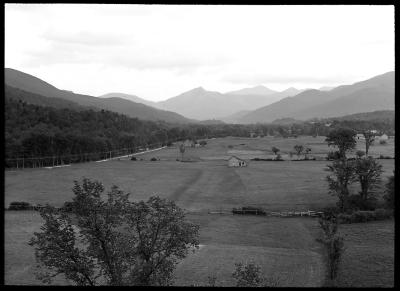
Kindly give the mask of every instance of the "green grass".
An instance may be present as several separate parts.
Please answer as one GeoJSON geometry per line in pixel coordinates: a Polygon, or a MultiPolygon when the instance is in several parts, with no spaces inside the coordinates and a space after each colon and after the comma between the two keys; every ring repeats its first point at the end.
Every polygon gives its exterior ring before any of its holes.
{"type": "MultiPolygon", "coordinates": [[[[177,162],[178,150],[174,147],[137,156],[144,161],[131,161],[127,159],[79,164],[74,164],[68,167],[49,169],[29,169],[5,172],[5,206],[14,201],[24,201],[36,204],[51,204],[58,207],[73,197],[72,189],[74,180],[79,180],[83,177],[100,180],[108,191],[112,185],[116,185],[126,192],[131,192],[131,199],[138,200],[147,199],[151,194],[174,200],[180,206],[189,211],[188,218],[201,226],[200,244],[204,245],[200,250],[183,261],[176,270],[177,285],[206,284],[208,275],[218,275],[219,284],[229,285],[233,284],[231,276],[235,262],[253,260],[261,264],[266,276],[278,273],[284,286],[322,286],[323,268],[320,246],[314,242],[319,230],[315,219],[293,218],[288,219],[207,214],[207,210],[229,209],[246,205],[259,205],[269,210],[313,210],[317,208],[334,204],[337,199],[327,194],[326,172],[324,171],[327,161],[306,161],[262,162],[250,161],[249,166],[244,168],[228,168],[225,159],[230,156],[229,151],[236,150],[236,155],[246,159],[259,155],[269,156],[271,146],[277,146],[283,151],[290,151],[296,143],[303,142],[311,146],[314,152],[326,153],[331,150],[323,143],[324,138],[301,137],[297,139],[262,138],[258,139],[228,137],[223,139],[210,139],[204,148],[186,148],[185,158],[197,161],[192,163],[177,162]],[[148,161],[152,157],[159,157],[160,161],[148,161]]],[[[39,230],[41,222],[38,213],[6,211],[5,218],[6,284],[39,284],[33,273],[34,261],[33,250],[26,244],[35,231],[39,230]]],[[[379,160],[384,169],[383,180],[394,172],[394,160],[379,160]]],[[[393,261],[393,253],[390,248],[382,247],[375,250],[384,260],[393,261]]],[[[358,270],[359,281],[348,281],[356,276],[343,277],[342,284],[362,284],[363,271],[358,270]]],[[[354,227],[363,232],[364,224],[356,224],[342,227],[354,227]]],[[[390,269],[380,269],[388,277],[393,276],[390,269]]],[[[389,144],[381,148],[388,151],[394,147],[389,144]]],[[[371,275],[372,281],[365,282],[380,285],[371,275]]],[[[389,241],[383,240],[381,246],[387,246],[389,241]]],[[[56,283],[65,284],[66,280],[59,279],[56,283]]],[[[378,259],[377,263],[370,262],[372,266],[381,264],[378,259]]],[[[370,265],[359,258],[362,265],[370,265]]],[[[373,146],[370,151],[380,149],[373,146]]],[[[388,155],[387,151],[378,154],[388,155]]]]}

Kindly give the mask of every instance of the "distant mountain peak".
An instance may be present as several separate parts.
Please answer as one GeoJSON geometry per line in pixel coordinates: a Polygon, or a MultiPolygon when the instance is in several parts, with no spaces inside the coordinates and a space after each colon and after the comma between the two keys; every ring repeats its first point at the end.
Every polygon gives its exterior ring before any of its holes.
{"type": "Polygon", "coordinates": [[[268,95],[273,94],[278,92],[273,90],[272,90],[263,85],[257,85],[257,86],[246,88],[241,89],[239,90],[228,92],[225,94],[244,95],[268,95]]]}

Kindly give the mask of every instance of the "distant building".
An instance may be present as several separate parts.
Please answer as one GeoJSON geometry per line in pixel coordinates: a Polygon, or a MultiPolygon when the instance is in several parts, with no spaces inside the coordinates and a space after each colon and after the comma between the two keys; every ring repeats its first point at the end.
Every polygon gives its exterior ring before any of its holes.
{"type": "Polygon", "coordinates": [[[356,139],[359,140],[364,140],[365,138],[363,134],[356,134],[356,139]]]}
{"type": "Polygon", "coordinates": [[[245,167],[247,166],[247,162],[235,156],[231,156],[228,160],[228,166],[231,167],[245,167]]]}
{"type": "Polygon", "coordinates": [[[191,147],[195,144],[194,143],[192,140],[186,139],[183,144],[184,144],[185,147],[191,147]]]}

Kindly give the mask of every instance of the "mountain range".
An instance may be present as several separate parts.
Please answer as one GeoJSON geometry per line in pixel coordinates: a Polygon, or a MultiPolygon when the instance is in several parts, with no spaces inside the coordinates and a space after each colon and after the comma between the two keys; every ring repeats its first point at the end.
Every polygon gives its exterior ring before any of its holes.
{"type": "Polygon", "coordinates": [[[268,123],[281,119],[289,118],[299,120],[305,120],[313,118],[319,118],[338,117],[351,114],[381,110],[394,110],[394,71],[383,74],[354,84],[335,87],[322,87],[318,89],[303,89],[289,88],[280,92],[272,90],[264,86],[258,86],[225,93],[209,91],[199,87],[163,101],[155,102],[149,101],[134,95],[119,93],[110,93],[96,97],[87,95],[78,94],[65,90],[61,90],[46,82],[33,76],[10,68],[5,68],[5,76],[6,94],[33,104],[39,105],[79,109],[109,110],[145,120],[164,121],[177,124],[196,123],[218,123],[222,122],[247,124],[252,123],[268,123]]]}
{"type": "Polygon", "coordinates": [[[394,110],[394,71],[371,78],[367,80],[348,85],[339,86],[328,91],[324,91],[313,89],[304,91],[292,97],[284,98],[272,104],[257,109],[239,117],[234,123],[268,123],[281,118],[292,118],[302,120],[313,118],[335,117],[364,112],[369,112],[379,110],[394,110]]]}

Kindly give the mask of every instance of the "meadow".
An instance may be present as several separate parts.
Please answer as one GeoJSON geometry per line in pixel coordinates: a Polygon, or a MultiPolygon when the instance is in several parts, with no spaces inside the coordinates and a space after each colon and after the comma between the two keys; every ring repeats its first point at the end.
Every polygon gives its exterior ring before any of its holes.
{"type": "MultiPolygon", "coordinates": [[[[108,191],[113,184],[119,186],[123,191],[131,193],[131,200],[142,200],[154,194],[173,200],[187,211],[187,218],[200,225],[200,249],[190,255],[178,265],[175,273],[177,285],[203,285],[207,283],[207,276],[217,275],[217,284],[226,286],[234,284],[231,277],[235,262],[255,261],[261,265],[266,276],[278,277],[281,286],[322,286],[324,277],[324,257],[320,244],[315,241],[319,234],[318,222],[311,218],[292,218],[246,217],[228,214],[209,214],[208,211],[250,205],[261,206],[268,210],[312,210],[335,204],[336,199],[328,194],[324,168],[328,161],[250,161],[249,167],[228,169],[226,159],[232,155],[247,159],[272,155],[271,146],[279,147],[284,155],[293,150],[295,144],[302,143],[312,148],[312,153],[323,155],[332,150],[326,144],[323,137],[300,137],[296,139],[262,138],[229,138],[209,139],[205,147],[187,148],[183,157],[190,162],[177,162],[181,155],[175,146],[137,156],[138,161],[131,161],[128,157],[117,160],[76,164],[67,167],[48,169],[29,169],[5,172],[5,206],[14,201],[24,201],[36,204],[50,204],[60,206],[73,198],[72,188],[74,179],[80,181],[83,176],[101,181],[108,191]],[[155,156],[158,161],[149,161],[155,156]]],[[[35,263],[33,251],[27,243],[34,231],[39,231],[41,219],[38,213],[30,211],[5,211],[5,284],[40,284],[33,273],[35,263]]],[[[388,248],[373,248],[371,244],[368,253],[394,260],[390,247],[393,243],[393,222],[380,222],[387,230],[388,235],[381,239],[380,243],[388,248]]],[[[370,153],[376,155],[394,155],[394,144],[371,146],[370,153]]],[[[383,182],[394,170],[394,160],[379,160],[384,169],[383,182]]],[[[349,281],[352,276],[340,276],[339,284],[361,286],[362,280],[349,281]]],[[[386,267],[383,281],[375,285],[390,287],[391,269],[386,267]]],[[[343,230],[352,233],[351,226],[362,231],[372,223],[343,226],[343,230]]],[[[347,267],[355,262],[360,254],[350,249],[347,267]]],[[[376,264],[370,264],[371,273],[381,266],[376,264]]],[[[56,284],[68,284],[64,279],[58,278],[56,284]]],[[[360,141],[358,147],[362,149],[364,145],[360,141]]]]}

